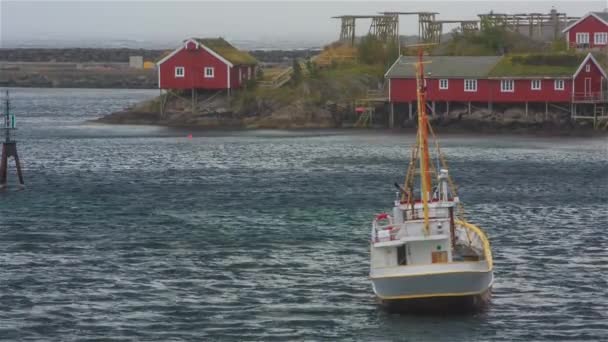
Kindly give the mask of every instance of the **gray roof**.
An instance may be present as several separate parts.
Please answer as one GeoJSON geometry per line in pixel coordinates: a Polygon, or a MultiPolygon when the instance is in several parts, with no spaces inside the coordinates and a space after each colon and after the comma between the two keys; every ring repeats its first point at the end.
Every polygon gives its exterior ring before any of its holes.
{"type": "MultiPolygon", "coordinates": [[[[494,66],[501,60],[502,56],[427,56],[423,59],[432,63],[424,65],[426,78],[437,78],[446,77],[455,78],[462,77],[464,78],[469,77],[474,78],[487,76],[494,66]]],[[[415,67],[413,64],[417,61],[418,57],[410,56],[401,56],[397,62],[387,71],[386,78],[411,78],[415,77],[415,67]]]]}
{"type": "Polygon", "coordinates": [[[608,12],[604,12],[606,11],[602,12],[591,12],[594,14],[599,17],[603,20],[608,23],[608,12]]]}

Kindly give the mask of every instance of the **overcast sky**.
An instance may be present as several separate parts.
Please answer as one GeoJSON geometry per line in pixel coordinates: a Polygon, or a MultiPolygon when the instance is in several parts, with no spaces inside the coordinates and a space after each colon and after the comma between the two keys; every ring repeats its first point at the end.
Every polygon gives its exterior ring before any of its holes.
{"type": "MultiPolygon", "coordinates": [[[[188,36],[212,37],[221,36],[231,40],[250,41],[299,41],[321,45],[337,39],[339,31],[339,21],[329,17],[344,14],[372,14],[382,11],[437,11],[439,19],[477,19],[477,14],[491,11],[508,13],[525,12],[549,13],[551,6],[572,16],[580,16],[590,11],[600,11],[607,7],[607,0],[585,1],[403,1],[390,2],[382,1],[348,2],[291,1],[273,2],[247,1],[243,2],[229,1],[214,2],[204,1],[56,1],[0,0],[0,46],[6,47],[16,41],[24,43],[50,40],[104,42],[110,40],[137,40],[163,43],[177,41],[188,36]]],[[[417,34],[417,17],[411,16],[400,19],[400,34],[417,34]]],[[[361,21],[358,25],[357,34],[365,34],[369,27],[369,21],[361,21]]]]}

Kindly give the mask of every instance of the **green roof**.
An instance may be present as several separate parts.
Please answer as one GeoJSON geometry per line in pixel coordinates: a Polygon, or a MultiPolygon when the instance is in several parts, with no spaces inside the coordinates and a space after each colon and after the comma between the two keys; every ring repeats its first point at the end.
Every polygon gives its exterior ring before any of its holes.
{"type": "MultiPolygon", "coordinates": [[[[563,54],[535,54],[500,56],[425,56],[425,60],[431,62],[424,65],[426,78],[469,78],[536,77],[571,77],[578,69],[587,56],[586,54],[563,54]]],[[[415,65],[418,57],[408,56],[401,56],[386,73],[386,78],[415,78],[415,65]]],[[[608,58],[599,54],[593,54],[598,62],[605,70],[608,63],[608,58]]]]}
{"type": "Polygon", "coordinates": [[[527,55],[518,55],[506,56],[500,60],[494,68],[489,73],[488,77],[571,77],[577,70],[587,55],[579,54],[555,54],[551,55],[543,54],[531,54],[527,55]]]}
{"type": "MultiPolygon", "coordinates": [[[[431,62],[424,65],[425,73],[427,78],[439,78],[443,77],[456,78],[478,78],[486,76],[489,72],[499,61],[503,57],[497,56],[426,56],[425,60],[431,62]]],[[[419,57],[409,56],[401,56],[397,62],[387,71],[386,77],[391,78],[411,78],[415,77],[415,64],[419,57]]]]}
{"type": "Polygon", "coordinates": [[[235,65],[248,65],[257,64],[257,60],[247,52],[239,50],[222,38],[192,38],[201,44],[202,44],[217,53],[230,62],[235,65]]]}

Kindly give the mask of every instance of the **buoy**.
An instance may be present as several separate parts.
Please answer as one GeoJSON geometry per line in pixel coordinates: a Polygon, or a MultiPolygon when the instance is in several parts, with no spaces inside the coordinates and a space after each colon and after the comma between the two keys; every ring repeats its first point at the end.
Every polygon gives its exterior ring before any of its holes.
{"type": "Polygon", "coordinates": [[[192,139],[192,134],[190,134],[186,137],[189,139],[192,139]]]}

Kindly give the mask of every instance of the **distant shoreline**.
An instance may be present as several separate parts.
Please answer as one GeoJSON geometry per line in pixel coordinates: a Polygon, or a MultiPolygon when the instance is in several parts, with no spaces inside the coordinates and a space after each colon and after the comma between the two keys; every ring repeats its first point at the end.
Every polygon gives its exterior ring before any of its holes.
{"type": "MultiPolygon", "coordinates": [[[[124,111],[118,112],[96,119],[88,121],[88,123],[110,125],[141,125],[163,127],[193,131],[251,131],[262,130],[279,131],[283,130],[304,132],[309,131],[344,131],[375,132],[416,133],[416,121],[407,121],[405,127],[388,128],[377,125],[367,128],[354,127],[350,123],[337,127],[317,125],[313,122],[306,123],[300,126],[263,126],[247,125],[243,120],[211,119],[201,124],[190,124],[185,120],[181,122],[169,122],[160,120],[157,113],[138,113],[124,111]]],[[[431,120],[435,132],[440,135],[473,135],[478,136],[505,135],[539,137],[602,137],[608,135],[608,130],[595,130],[591,127],[570,123],[560,125],[552,122],[527,123],[523,122],[499,123],[494,121],[472,120],[451,121],[431,120]]]]}

